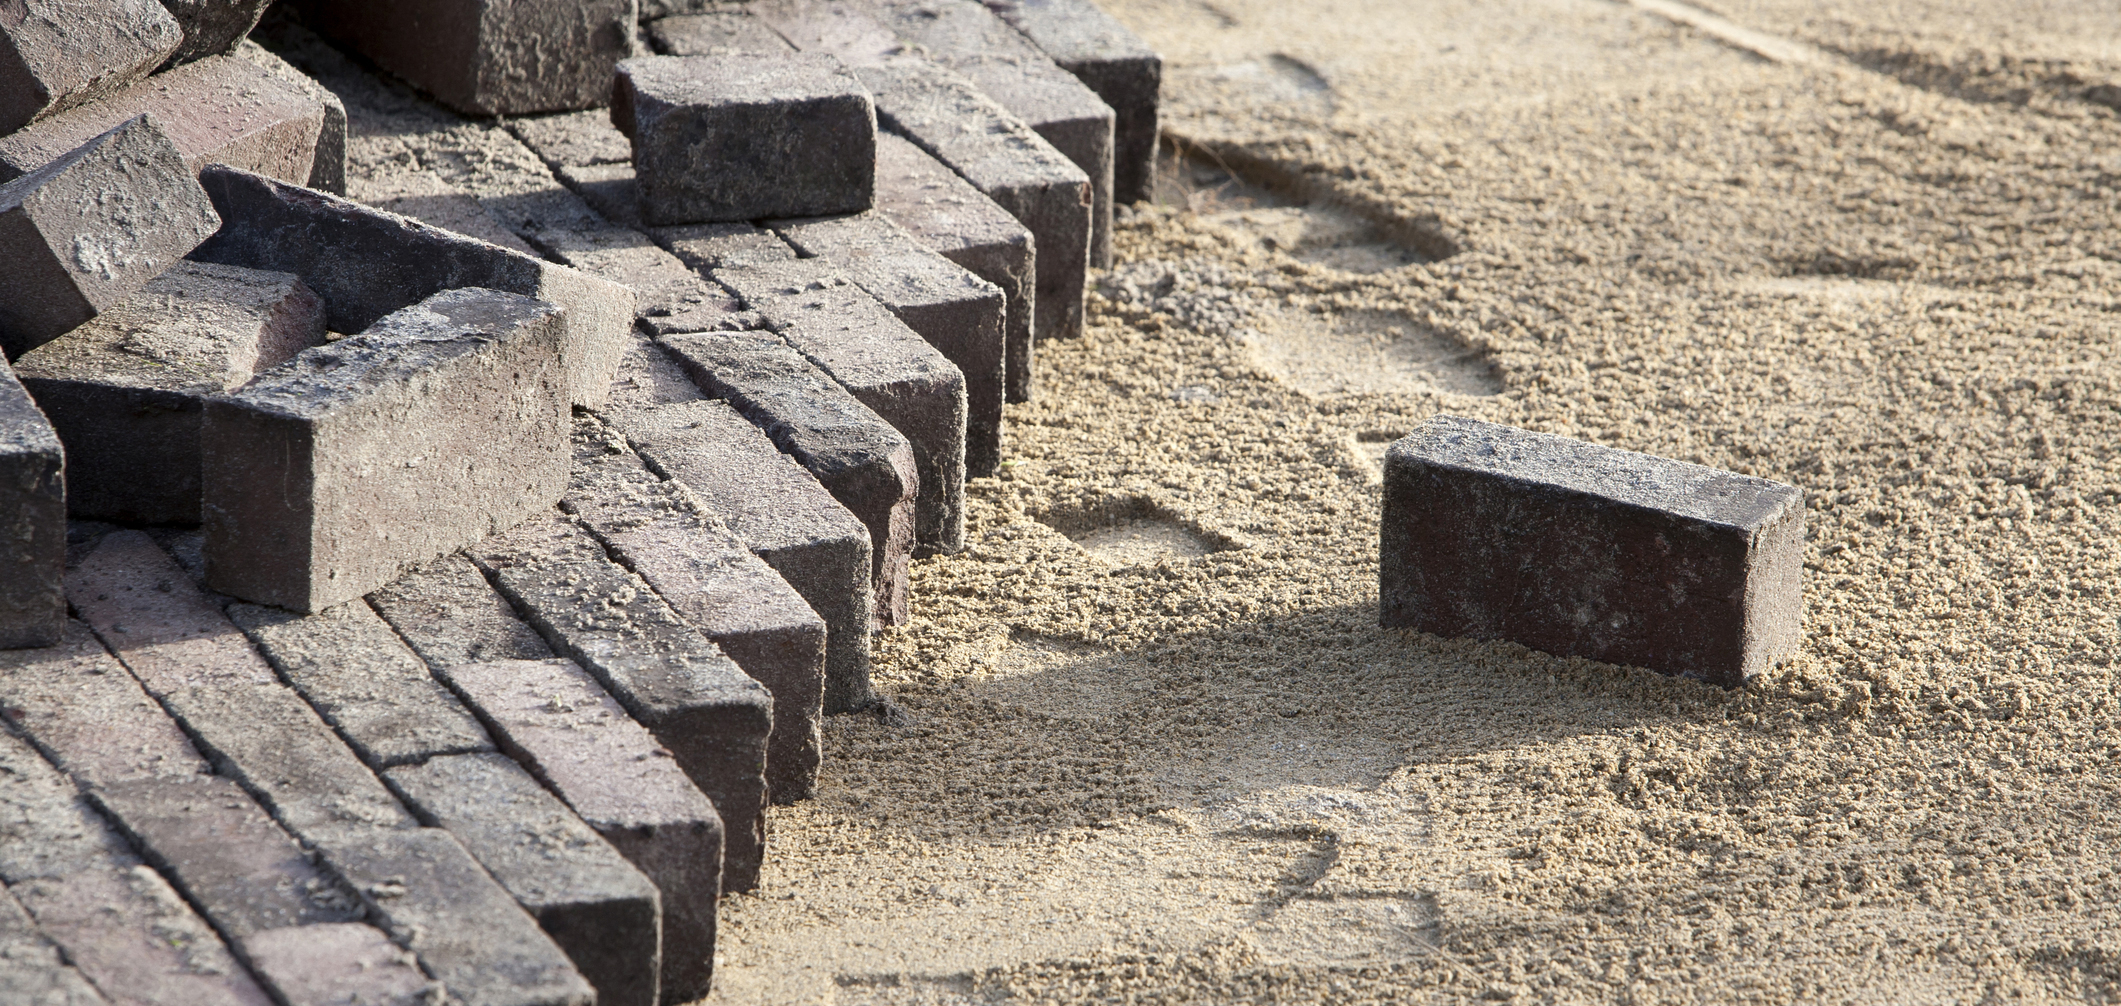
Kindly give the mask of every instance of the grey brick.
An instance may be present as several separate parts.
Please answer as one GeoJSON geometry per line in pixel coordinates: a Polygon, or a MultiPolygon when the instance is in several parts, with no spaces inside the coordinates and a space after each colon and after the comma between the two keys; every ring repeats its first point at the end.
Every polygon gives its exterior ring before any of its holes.
{"type": "Polygon", "coordinates": [[[624,426],[635,415],[668,404],[703,401],[707,398],[684,372],[683,368],[653,339],[644,334],[636,337],[634,344],[623,358],[603,415],[624,426]]]}
{"type": "Polygon", "coordinates": [[[551,227],[533,231],[532,239],[547,255],[588,274],[628,286],[636,292],[638,317],[654,326],[682,328],[708,325],[734,306],[726,291],[700,276],[641,232],[622,227],[620,226],[551,227]]]}
{"type": "Polygon", "coordinates": [[[183,42],[169,58],[169,65],[181,64],[229,52],[246,38],[259,21],[271,0],[161,0],[163,5],[179,24],[183,32],[183,42]]]}
{"type": "Polygon", "coordinates": [[[0,714],[25,733],[52,762],[83,786],[108,786],[145,779],[178,778],[205,773],[209,768],[179,727],[81,622],[70,621],[58,646],[36,650],[0,652],[0,714]]]}
{"type": "Polygon", "coordinates": [[[985,0],[986,6],[1025,35],[1059,66],[1074,75],[1115,111],[1113,195],[1117,202],[1129,203],[1151,198],[1157,130],[1162,58],[1140,38],[1090,0],[985,0]]]}
{"type": "Polygon", "coordinates": [[[58,947],[42,934],[20,904],[4,887],[0,887],[0,1001],[47,1006],[104,1006],[109,1002],[77,970],[65,961],[58,947]]]}
{"type": "Polygon", "coordinates": [[[309,188],[343,196],[346,192],[346,155],[347,113],[342,99],[315,79],[290,65],[274,53],[245,38],[230,54],[262,67],[276,79],[300,92],[324,108],[324,116],[315,147],[315,153],[308,179],[301,183],[309,188]]]}
{"type": "Polygon", "coordinates": [[[385,318],[363,334],[309,350],[206,408],[203,462],[206,578],[216,591],[310,613],[360,596],[392,581],[410,564],[432,558],[515,523],[556,499],[565,483],[569,413],[560,312],[553,305],[497,291],[472,289],[445,292],[385,318]]]}
{"type": "Polygon", "coordinates": [[[554,653],[534,629],[522,620],[467,557],[453,554],[415,567],[398,580],[370,595],[369,602],[433,669],[477,661],[551,658],[554,653]]]}
{"type": "Polygon", "coordinates": [[[511,119],[507,124],[508,129],[550,167],[614,164],[632,164],[631,141],[611,123],[608,111],[593,110],[511,119]]]}
{"type": "Polygon", "coordinates": [[[124,300],[215,233],[221,221],[166,136],[143,116],[127,121],[28,174],[0,185],[0,254],[10,265],[0,272],[0,348],[11,359],[58,336],[124,300]]]}
{"type": "Polygon", "coordinates": [[[661,954],[661,906],[655,886],[564,804],[508,757],[490,753],[441,756],[421,765],[392,768],[384,775],[426,823],[447,829],[539,924],[596,990],[600,1006],[652,1006],[657,1000],[661,954]]]}
{"type": "Polygon", "coordinates": [[[426,91],[447,106],[474,115],[515,115],[595,107],[607,102],[614,64],[633,54],[635,0],[303,0],[298,4],[308,24],[362,52],[380,66],[426,91]]]}
{"type": "Polygon", "coordinates": [[[269,978],[276,991],[291,1006],[429,1006],[446,995],[446,989],[423,974],[414,955],[397,946],[380,930],[363,922],[309,925],[261,932],[244,939],[244,950],[255,971],[269,978]]]}
{"type": "Polygon", "coordinates": [[[260,371],[279,365],[302,350],[325,341],[324,301],[292,274],[181,261],[136,294],[75,329],[20,356],[15,371],[50,418],[68,455],[68,508],[74,517],[152,524],[196,523],[200,520],[201,430],[205,399],[239,389],[260,371]]]}
{"type": "Polygon", "coordinates": [[[51,645],[59,641],[66,618],[63,578],[66,543],[67,492],[64,449],[54,429],[2,358],[0,362],[0,567],[10,571],[0,582],[0,649],[51,645]]]}
{"type": "Polygon", "coordinates": [[[1509,640],[1552,653],[1633,665],[1735,688],[1801,647],[1804,508],[1801,490],[1782,483],[1457,417],[1438,416],[1387,449],[1380,557],[1380,623],[1451,636],[1509,640]]]}
{"type": "Polygon", "coordinates": [[[756,53],[777,54],[795,52],[792,45],[740,6],[735,6],[693,14],[678,14],[650,21],[645,26],[650,43],[656,52],[669,55],[721,55],[731,53],[756,53]]]}
{"type": "Polygon", "coordinates": [[[14,6],[0,31],[0,134],[10,133],[35,120],[92,101],[148,75],[183,43],[182,28],[155,0],[98,0],[86,4],[72,0],[24,0],[14,6]]]}

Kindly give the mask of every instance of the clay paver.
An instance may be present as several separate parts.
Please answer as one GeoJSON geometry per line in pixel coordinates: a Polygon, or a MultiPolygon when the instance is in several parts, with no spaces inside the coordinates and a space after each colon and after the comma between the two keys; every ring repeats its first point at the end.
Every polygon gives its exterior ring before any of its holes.
{"type": "Polygon", "coordinates": [[[445,988],[422,973],[414,955],[394,944],[380,929],[365,923],[335,923],[258,932],[244,940],[245,953],[258,973],[271,975],[276,989],[292,1006],[430,1006],[447,993],[445,988]]]}
{"type": "Polygon", "coordinates": [[[486,718],[509,751],[657,886],[663,910],[662,996],[669,1003],[688,1002],[710,991],[725,831],[714,805],[696,788],[660,741],[631,717],[590,675],[568,660],[458,665],[442,673],[486,718]]]}
{"type": "Polygon", "coordinates": [[[0,1002],[21,1003],[37,1006],[105,1006],[109,1002],[77,970],[65,961],[58,947],[37,929],[34,921],[4,886],[0,886],[0,1002]]]}
{"type": "Polygon", "coordinates": [[[1800,489],[1773,481],[1458,417],[1438,416],[1386,450],[1380,564],[1380,624],[1454,636],[1509,640],[1552,653],[1634,665],[1734,688],[1794,652],[1801,643],[1804,506],[1800,489]]]}
{"type": "Polygon", "coordinates": [[[0,359],[0,567],[10,572],[0,583],[0,649],[51,645],[60,639],[66,617],[63,581],[66,546],[66,505],[65,454],[59,437],[4,361],[0,359]]]}
{"type": "Polygon", "coordinates": [[[683,485],[799,593],[828,626],[823,710],[829,714],[867,709],[874,701],[869,672],[870,627],[873,619],[870,536],[856,516],[834,499],[812,474],[776,449],[763,433],[723,401],[701,401],[670,404],[622,415],[619,420],[627,437],[658,472],[683,485]]]}
{"type": "Polygon", "coordinates": [[[320,32],[351,45],[386,70],[409,81],[456,110],[477,115],[516,115],[594,107],[608,102],[614,64],[632,53],[636,7],[634,0],[310,0],[302,5],[306,21],[320,32]]]}
{"type": "Polygon", "coordinates": [[[1034,383],[1035,250],[1031,232],[999,205],[913,143],[891,132],[878,137],[877,210],[922,244],[997,287],[1005,294],[1006,391],[1009,402],[1031,401],[1034,383]]]}
{"type": "Polygon", "coordinates": [[[34,171],[0,185],[0,256],[9,266],[0,272],[0,348],[12,360],[125,300],[216,232],[222,221],[168,138],[143,115],[118,125],[34,171]]]}
{"type": "Polygon", "coordinates": [[[1115,111],[1113,198],[1123,204],[1151,197],[1163,60],[1138,36],[1090,0],[986,0],[988,8],[1023,33],[1059,66],[1077,77],[1115,111]]]}
{"type": "Polygon", "coordinates": [[[908,613],[908,586],[920,476],[912,447],[905,437],[820,370],[770,333],[719,332],[672,335],[662,340],[698,386],[727,402],[771,439],[773,445],[796,460],[869,530],[874,617],[881,625],[901,624],[908,613]]]}
{"type": "Polygon", "coordinates": [[[999,466],[1006,370],[1004,325],[1005,299],[1002,290],[919,243],[887,218],[874,212],[847,216],[771,223],[772,229],[803,254],[828,261],[955,365],[964,374],[967,403],[964,450],[965,477],[991,476],[999,466]]]}
{"type": "Polygon", "coordinates": [[[722,889],[741,892],[755,887],[765,841],[765,761],[772,724],[770,694],[681,618],[640,578],[610,559],[601,544],[573,521],[555,514],[552,519],[534,520],[480,545],[473,556],[558,651],[581,665],[675,757],[676,763],[712,802],[725,826],[727,840],[722,889]]]}
{"type": "Polygon", "coordinates": [[[787,53],[795,51],[794,47],[772,29],[740,7],[667,17],[649,22],[644,26],[655,52],[672,55],[720,55],[730,53],[787,53]]]}
{"type": "Polygon", "coordinates": [[[556,500],[565,481],[569,413],[560,312],[551,304],[493,290],[450,290],[385,318],[360,335],[306,351],[231,395],[208,402],[204,426],[204,495],[206,578],[212,588],[242,599],[311,613],[358,597],[393,580],[405,569],[511,525],[556,500]]]}
{"type": "Polygon", "coordinates": [[[240,388],[256,375],[325,340],[325,303],[293,274],[181,261],[131,297],[75,329],[20,356],[15,370],[49,417],[68,452],[68,508],[74,517],[152,524],[197,523],[200,517],[201,425],[205,399],[240,388]]]}
{"type": "Polygon", "coordinates": [[[58,646],[33,650],[0,651],[0,714],[29,737],[50,760],[84,786],[108,786],[137,780],[196,775],[208,771],[208,766],[178,726],[81,622],[70,620],[58,646]]]}
{"type": "Polygon", "coordinates": [[[96,99],[142,78],[164,62],[184,41],[181,26],[157,0],[21,0],[0,21],[0,134],[10,133],[32,121],[96,99]]]}
{"type": "Polygon", "coordinates": [[[613,122],[632,139],[642,220],[655,226],[851,212],[869,208],[873,198],[876,113],[867,89],[833,57],[825,54],[724,52],[713,56],[645,56],[619,62],[613,92],[613,122]]]}
{"type": "Polygon", "coordinates": [[[661,909],[656,887],[569,808],[505,755],[485,753],[444,756],[387,771],[385,776],[425,822],[448,830],[540,925],[597,991],[599,1006],[652,1006],[657,1000],[661,954],[661,909]]]}
{"type": "Polygon", "coordinates": [[[577,418],[576,458],[571,487],[562,502],[623,564],[645,580],[686,621],[715,644],[773,695],[773,728],[767,756],[767,780],[772,800],[783,804],[810,797],[822,754],[820,717],[826,637],[825,623],[787,582],[760,559],[680,483],[666,481],[651,473],[620,435],[592,417],[577,418]]]}
{"type": "Polygon", "coordinates": [[[522,620],[469,559],[455,554],[421,565],[368,597],[371,604],[433,669],[477,661],[551,658],[554,653],[535,629],[522,620]]]}
{"type": "Polygon", "coordinates": [[[230,54],[260,66],[278,80],[294,88],[324,108],[323,122],[315,147],[315,154],[307,180],[301,183],[310,188],[338,195],[346,194],[346,153],[347,115],[343,99],[316,80],[256,43],[245,38],[230,54]]]}

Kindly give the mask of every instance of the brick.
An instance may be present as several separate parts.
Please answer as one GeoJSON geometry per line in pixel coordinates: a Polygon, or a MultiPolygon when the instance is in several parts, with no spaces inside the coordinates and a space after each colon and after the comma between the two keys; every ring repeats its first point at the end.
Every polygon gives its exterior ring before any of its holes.
{"type": "Polygon", "coordinates": [[[508,750],[657,886],[663,910],[662,998],[669,1003],[691,1002],[710,991],[724,829],[716,809],[673,760],[663,740],[638,724],[587,673],[568,660],[460,665],[442,673],[487,719],[508,750]]]}
{"type": "Polygon", "coordinates": [[[876,113],[868,92],[837,60],[822,54],[726,53],[714,56],[645,56],[619,63],[613,94],[613,122],[633,140],[642,219],[651,225],[669,225],[850,212],[869,208],[873,198],[876,113]]]}
{"type": "Polygon", "coordinates": [[[370,604],[433,669],[469,662],[518,659],[536,660],[553,657],[553,652],[532,627],[522,620],[468,558],[453,554],[415,567],[400,579],[370,595],[370,604]]]}
{"type": "Polygon", "coordinates": [[[1005,390],[1004,292],[921,244],[887,218],[872,212],[848,216],[772,223],[771,227],[804,256],[824,259],[948,359],[964,375],[966,402],[964,449],[965,478],[993,475],[999,466],[1005,390]]]}
{"type": "Polygon", "coordinates": [[[239,389],[255,375],[326,339],[324,301],[292,274],[182,260],[136,294],[75,329],[20,356],[15,371],[50,418],[68,454],[68,510],[75,517],[157,525],[200,522],[201,428],[206,399],[239,389]]]}
{"type": "Polygon", "coordinates": [[[47,758],[83,786],[112,786],[133,781],[192,776],[207,772],[209,768],[179,727],[81,622],[69,621],[61,643],[48,649],[0,653],[0,713],[31,739],[47,758]]]}
{"type": "Polygon", "coordinates": [[[162,696],[165,706],[186,725],[219,773],[238,779],[287,828],[308,843],[328,834],[414,826],[412,817],[298,694],[282,686],[190,688],[162,696]]]}
{"type": "Polygon", "coordinates": [[[655,325],[684,327],[695,324],[711,324],[711,319],[728,312],[733,304],[726,291],[701,277],[642,233],[624,227],[591,225],[583,227],[555,227],[536,230],[531,237],[548,256],[585,273],[631,287],[636,292],[638,317],[655,325]]]}
{"type": "Polygon", "coordinates": [[[653,1006],[660,983],[661,904],[655,886],[563,803],[505,755],[486,753],[442,756],[421,764],[390,769],[385,776],[427,824],[447,829],[541,927],[596,990],[600,1006],[653,1006]]]}
{"type": "Polygon", "coordinates": [[[66,504],[65,454],[62,443],[46,417],[24,389],[4,360],[0,360],[0,567],[10,572],[0,583],[0,649],[48,646],[60,641],[66,619],[63,578],[66,543],[66,504]]]}
{"type": "Polygon", "coordinates": [[[181,64],[229,52],[245,39],[259,22],[271,0],[162,0],[163,7],[175,18],[183,32],[183,42],[169,58],[169,65],[181,64]]]}
{"type": "Polygon", "coordinates": [[[306,351],[232,395],[210,401],[205,412],[203,480],[206,580],[214,589],[247,600],[311,613],[358,597],[395,579],[407,566],[449,552],[520,520],[557,499],[566,479],[568,403],[560,312],[552,304],[491,290],[449,290],[384,319],[360,335],[306,351]]]}
{"type": "Polygon", "coordinates": [[[67,597],[79,616],[140,681],[148,693],[159,698],[190,687],[240,687],[278,684],[272,669],[172,557],[143,532],[125,530],[109,533],[87,548],[67,575],[67,597]]]}
{"type": "Polygon", "coordinates": [[[277,80],[291,87],[323,107],[323,119],[315,147],[315,154],[307,180],[300,183],[309,188],[343,196],[346,192],[346,151],[347,115],[343,99],[312,77],[284,61],[276,54],[255,43],[245,39],[231,51],[232,55],[249,61],[263,68],[277,80]]]}
{"type": "Polygon", "coordinates": [[[799,256],[795,250],[773,233],[745,222],[657,228],[653,235],[689,268],[701,272],[795,261],[799,256]]]}
{"type": "Polygon", "coordinates": [[[1113,198],[1129,204],[1152,197],[1162,58],[1133,32],[1090,0],[986,0],[986,6],[1022,33],[1059,66],[1075,76],[1114,110],[1113,198]]]}
{"type": "Polygon", "coordinates": [[[630,140],[611,123],[608,111],[585,111],[514,119],[507,123],[508,129],[550,167],[620,164],[631,164],[633,154],[630,140]]]}
{"type": "Polygon", "coordinates": [[[926,551],[955,552],[963,548],[964,519],[963,510],[967,416],[967,382],[962,371],[861,288],[847,280],[829,263],[813,259],[716,271],[715,279],[731,289],[790,345],[906,437],[914,448],[920,483],[916,514],[916,541],[926,551]]]}
{"type": "Polygon", "coordinates": [[[874,619],[883,626],[901,624],[907,619],[910,565],[920,477],[911,445],[904,436],[812,364],[767,332],[675,334],[662,340],[698,386],[730,404],[805,469],[869,531],[874,619]]]}
{"type": "Polygon", "coordinates": [[[893,133],[881,133],[878,140],[877,209],[917,241],[1001,290],[1006,297],[1004,328],[1007,401],[1031,401],[1034,383],[1035,254],[1031,232],[1000,206],[913,143],[893,133]]]}
{"type": "Polygon", "coordinates": [[[325,867],[358,895],[371,920],[413,953],[453,1000],[472,1006],[592,1006],[596,993],[532,919],[445,830],[431,828],[336,832],[313,840],[325,867]]]}
{"type": "Polygon", "coordinates": [[[11,9],[0,32],[0,134],[10,133],[33,121],[97,99],[149,74],[183,43],[182,28],[155,0],[26,0],[11,9]]]}
{"type": "Polygon", "coordinates": [[[1792,654],[1802,645],[1801,575],[1804,537],[1803,493],[1791,485],[1457,417],[1438,416],[1387,449],[1380,561],[1380,624],[1454,636],[1508,640],[1556,654],[1638,666],[1732,688],[1792,654]]]}
{"type": "Polygon", "coordinates": [[[556,514],[552,519],[531,522],[481,545],[473,556],[556,649],[582,666],[673,754],[678,766],[712,802],[726,827],[722,889],[743,892],[755,887],[765,841],[765,759],[772,726],[770,693],[679,617],[644,581],[610,559],[601,545],[577,524],[556,514]]]}
{"type": "Polygon", "coordinates": [[[360,332],[389,314],[444,290],[483,287],[546,300],[563,308],[566,337],[565,361],[573,402],[593,407],[602,401],[633,321],[633,292],[568,268],[450,233],[346,200],[223,166],[210,166],[199,177],[228,223],[191,256],[198,260],[295,272],[327,301],[329,327],[338,332],[360,332]]]}
{"type": "Polygon", "coordinates": [[[0,1001],[38,1006],[105,1006],[109,1002],[79,972],[65,961],[58,947],[42,934],[20,904],[4,887],[0,887],[0,1001]]]}
{"type": "Polygon", "coordinates": [[[169,141],[146,117],[138,117],[109,130],[36,170],[0,185],[0,253],[11,265],[0,273],[0,348],[11,359],[58,336],[128,298],[215,232],[221,221],[169,141]]]}
{"type": "Polygon", "coordinates": [[[9,180],[38,169],[90,139],[144,113],[169,137],[186,166],[196,175],[207,163],[225,164],[299,184],[310,179],[327,113],[326,106],[252,61],[228,56],[215,56],[156,75],[94,103],[56,115],[0,139],[0,180],[9,180]]]}
{"type": "Polygon", "coordinates": [[[827,640],[823,712],[857,712],[874,704],[869,671],[870,629],[874,613],[870,535],[858,519],[817,481],[725,402],[705,401],[664,405],[619,417],[625,435],[657,472],[683,485],[793,588],[827,624],[827,640]]]}
{"type": "Polygon", "coordinates": [[[653,339],[644,334],[638,336],[622,361],[603,415],[624,426],[636,415],[670,404],[707,400],[707,396],[686,376],[681,366],[653,339]]]}
{"type": "Polygon", "coordinates": [[[593,417],[577,418],[576,457],[570,489],[562,501],[622,564],[646,581],[681,618],[715,644],[747,674],[764,685],[773,697],[773,726],[767,754],[766,776],[770,797],[777,803],[789,803],[812,796],[821,755],[821,711],[826,625],[791,586],[759,558],[680,483],[664,481],[649,470],[618,434],[593,417]]]}
{"type": "Polygon", "coordinates": [[[501,222],[476,198],[428,172],[416,171],[366,179],[359,192],[360,201],[381,210],[406,217],[455,234],[473,238],[528,255],[542,256],[538,250],[501,222]]]}
{"type": "Polygon", "coordinates": [[[721,55],[733,53],[786,54],[796,49],[769,27],[740,7],[663,17],[645,24],[651,45],[657,53],[673,55],[721,55]]]}
{"type": "Polygon", "coordinates": [[[277,991],[292,1006],[429,1006],[445,995],[446,989],[423,974],[414,956],[393,943],[382,931],[363,922],[313,925],[266,931],[248,937],[243,944],[250,961],[259,974],[270,975],[277,991]]]}
{"type": "Polygon", "coordinates": [[[877,97],[880,121],[950,168],[1019,221],[1035,235],[1036,311],[1033,321],[1038,339],[1079,336],[1091,231],[1089,177],[1043,139],[961,77],[939,66],[915,59],[894,59],[880,66],[858,68],[857,74],[877,97]]]}
{"type": "Polygon", "coordinates": [[[307,617],[276,609],[244,604],[231,605],[227,613],[285,678],[373,769],[406,764],[444,755],[492,750],[492,743],[473,716],[431,676],[429,668],[365,602],[356,599],[307,617]]]}
{"type": "Polygon", "coordinates": [[[478,115],[516,115],[596,107],[607,102],[614,65],[633,53],[635,0],[305,0],[298,4],[308,25],[345,43],[457,111],[478,115]]]}
{"type": "MultiPolygon", "coordinates": [[[[798,50],[829,53],[851,67],[877,64],[905,50],[905,46],[895,29],[884,21],[879,10],[871,3],[830,0],[750,0],[742,6],[746,13],[769,27],[798,50]]],[[[688,54],[673,46],[672,54],[688,54]]]]}

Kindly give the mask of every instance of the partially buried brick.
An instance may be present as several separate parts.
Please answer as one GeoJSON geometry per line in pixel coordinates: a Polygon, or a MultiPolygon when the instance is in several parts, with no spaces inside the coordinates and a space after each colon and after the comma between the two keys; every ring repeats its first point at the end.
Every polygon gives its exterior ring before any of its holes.
{"type": "Polygon", "coordinates": [[[662,340],[702,389],[727,402],[805,469],[869,530],[873,615],[880,625],[902,624],[907,619],[910,564],[914,538],[914,508],[921,481],[908,439],[771,333],[717,332],[674,335],[662,340]]]}
{"type": "Polygon", "coordinates": [[[183,31],[184,41],[169,58],[170,64],[181,64],[229,52],[245,39],[257,25],[272,0],[162,0],[163,5],[175,18],[183,31]]]}
{"type": "Polygon", "coordinates": [[[569,409],[560,312],[551,304],[493,290],[447,291],[383,319],[361,334],[304,352],[235,393],[209,402],[205,414],[203,471],[206,580],[214,589],[244,599],[310,613],[358,597],[395,579],[404,569],[512,525],[557,500],[566,478],[569,409]]]}
{"type": "Polygon", "coordinates": [[[442,673],[483,714],[509,751],[656,885],[663,909],[662,999],[679,1004],[706,995],[711,989],[718,894],[722,889],[724,829],[716,809],[673,761],[664,741],[635,722],[591,677],[569,660],[458,665],[442,673]]]}
{"type": "Polygon", "coordinates": [[[1802,641],[1803,498],[1800,490],[1782,483],[1457,417],[1438,416],[1387,449],[1380,559],[1380,624],[1454,636],[1509,640],[1552,653],[1633,665],[1733,688],[1797,651],[1802,641]]]}
{"type": "Polygon", "coordinates": [[[66,618],[63,578],[66,547],[66,517],[67,493],[64,449],[54,429],[4,361],[0,359],[0,566],[10,573],[0,580],[0,649],[49,646],[60,640],[66,618]]]}
{"type": "Polygon", "coordinates": [[[795,51],[793,46],[764,23],[739,6],[693,14],[674,15],[650,21],[645,25],[651,45],[659,53],[673,55],[723,55],[733,53],[785,54],[795,51]]]}
{"type": "Polygon", "coordinates": [[[15,370],[51,420],[68,453],[68,508],[73,517],[151,524],[197,523],[200,518],[201,427],[206,399],[238,389],[256,375],[325,340],[324,301],[292,274],[182,261],[133,296],[64,335],[22,355],[15,370]]]}
{"type": "Polygon", "coordinates": [[[213,234],[222,221],[166,136],[142,115],[103,133],[40,168],[0,185],[0,254],[10,265],[0,272],[0,348],[11,359],[57,337],[128,298],[213,234]]]}
{"type": "MultiPolygon", "coordinates": [[[[557,516],[531,522],[482,544],[474,554],[500,587],[563,655],[576,661],[673,754],[676,764],[713,803],[727,829],[722,888],[734,892],[755,887],[765,842],[765,763],[772,726],[771,695],[673,611],[644,581],[609,558],[601,544],[573,521],[557,516]]],[[[491,724],[492,710],[478,708],[491,724]]]]}
{"type": "Polygon", "coordinates": [[[649,224],[668,225],[850,212],[868,208],[873,200],[876,112],[866,88],[834,58],[820,54],[729,53],[703,57],[647,56],[619,63],[613,95],[613,122],[632,139],[642,218],[649,224]]]}
{"type": "Polygon", "coordinates": [[[0,653],[0,714],[21,731],[53,762],[84,787],[115,785],[134,781],[192,776],[209,771],[206,763],[169,715],[79,621],[69,621],[62,642],[51,648],[0,653]]]}
{"type": "Polygon", "coordinates": [[[813,793],[821,754],[820,712],[826,639],[826,625],[789,583],[757,557],[680,483],[666,481],[652,474],[618,434],[591,416],[576,419],[576,459],[570,489],[562,501],[622,563],[646,581],[686,621],[715,644],[773,695],[773,724],[766,769],[770,797],[778,804],[807,798],[813,793]]]}
{"type": "Polygon", "coordinates": [[[149,74],[183,43],[182,28],[157,0],[22,0],[0,19],[0,134],[10,133],[35,120],[97,99],[149,74]]]}
{"type": "Polygon", "coordinates": [[[359,50],[382,68],[409,81],[456,110],[477,115],[513,115],[596,107],[607,102],[614,64],[633,53],[635,0],[302,0],[297,4],[308,25],[359,50]]]}
{"type": "Polygon", "coordinates": [[[385,776],[427,824],[445,828],[532,916],[597,992],[599,1006],[652,1006],[656,1003],[661,959],[661,906],[655,886],[564,804],[506,756],[488,753],[446,756],[389,770],[385,776]]]}
{"type": "Polygon", "coordinates": [[[990,9],[1029,38],[1057,64],[1078,78],[1115,111],[1113,199],[1126,204],[1151,197],[1162,69],[1162,58],[1133,32],[1090,0],[985,0],[990,9]]]}
{"type": "Polygon", "coordinates": [[[773,229],[804,255],[825,259],[954,364],[964,376],[966,400],[964,451],[965,478],[993,475],[999,465],[1006,374],[1005,299],[1002,290],[919,243],[887,218],[872,212],[848,216],[772,223],[773,229]]]}
{"type": "Polygon", "coordinates": [[[417,566],[391,584],[369,595],[370,604],[433,669],[475,661],[551,658],[554,654],[536,630],[523,621],[466,556],[451,555],[417,566]]]}
{"type": "Polygon", "coordinates": [[[74,967],[66,962],[58,947],[38,930],[34,921],[6,889],[0,886],[0,1001],[47,1006],[104,1006],[109,1002],[74,967]]]}

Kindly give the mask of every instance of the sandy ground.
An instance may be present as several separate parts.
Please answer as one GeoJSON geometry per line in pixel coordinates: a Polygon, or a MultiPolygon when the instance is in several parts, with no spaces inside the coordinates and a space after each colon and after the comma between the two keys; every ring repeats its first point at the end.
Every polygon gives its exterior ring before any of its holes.
{"type": "MultiPolygon", "coordinates": [[[[1005,473],[971,485],[969,550],[917,564],[914,624],[881,638],[880,683],[908,715],[833,719],[819,799],[777,811],[762,891],[727,901],[717,1003],[1252,1002],[2107,1002],[2121,997],[2121,707],[2116,707],[2116,575],[2121,563],[2121,403],[2115,363],[2121,116],[2084,96],[2121,77],[2121,8],[2078,2],[1723,0],[1700,8],[1818,55],[1806,64],[1773,63],[1640,9],[1606,0],[1106,0],[1167,56],[1168,129],[1191,157],[1166,163],[1158,205],[1127,211],[1083,340],[1042,346],[1040,400],[1011,410],[1005,473]],[[1385,443],[1442,410],[1789,481],[1810,500],[1804,655],[1735,693],[1523,649],[1376,628],[1377,459],[1385,443]]],[[[384,177],[393,143],[356,115],[368,192],[418,196],[384,177]]]]}

